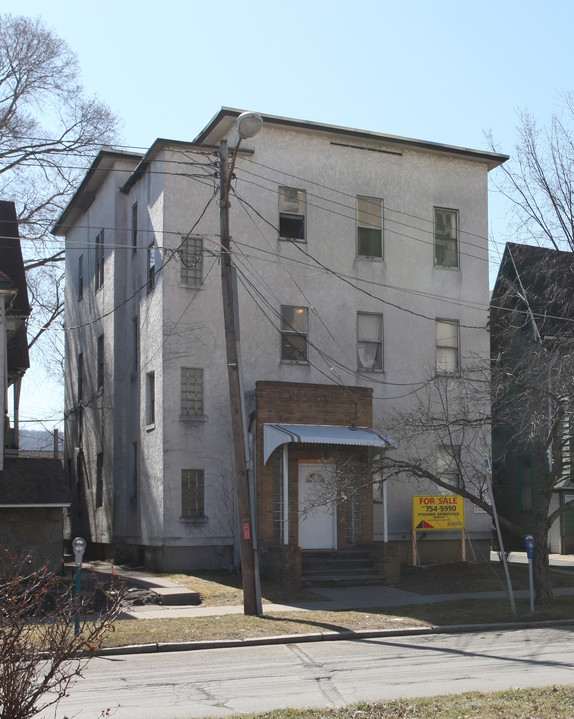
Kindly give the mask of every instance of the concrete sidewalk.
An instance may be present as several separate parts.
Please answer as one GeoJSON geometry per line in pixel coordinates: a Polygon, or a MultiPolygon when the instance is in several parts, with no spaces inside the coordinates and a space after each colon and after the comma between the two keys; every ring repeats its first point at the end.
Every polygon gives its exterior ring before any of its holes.
{"type": "MultiPolygon", "coordinates": [[[[263,613],[313,611],[335,611],[380,607],[404,606],[415,604],[438,603],[451,600],[504,598],[508,596],[506,591],[458,593],[426,595],[405,591],[392,586],[380,585],[346,587],[313,587],[312,592],[322,598],[318,601],[287,604],[263,604],[263,613]]],[[[164,579],[142,570],[133,570],[98,562],[93,564],[94,571],[105,573],[116,573],[139,585],[155,591],[162,597],[163,604],[138,606],[131,607],[122,614],[123,619],[138,619],[187,618],[230,615],[243,613],[243,605],[219,606],[194,606],[184,605],[182,593],[193,593],[175,582],[164,579]]],[[[574,570],[574,555],[550,555],[550,563],[553,568],[564,571],[574,570]]],[[[513,553],[509,555],[509,563],[527,563],[526,553],[513,553]]],[[[574,596],[574,587],[554,589],[554,594],[558,596],[569,595],[574,596]]],[[[528,590],[519,590],[514,592],[515,598],[528,598],[529,594],[528,590]]],[[[498,562],[498,555],[492,552],[491,561],[498,562]]],[[[196,603],[189,600],[188,604],[196,603]]]]}
{"type": "MultiPolygon", "coordinates": [[[[292,604],[263,604],[263,614],[282,612],[325,611],[333,611],[404,606],[418,604],[438,603],[452,600],[471,599],[487,599],[504,598],[509,595],[504,591],[425,595],[408,592],[391,587],[370,585],[341,588],[314,588],[313,591],[328,601],[322,601],[292,604]]],[[[183,617],[194,618],[213,616],[220,616],[243,613],[243,605],[194,607],[182,606],[150,605],[143,607],[133,607],[123,613],[123,619],[157,619],[183,617]]],[[[553,589],[555,596],[574,596],[574,587],[553,589]]],[[[514,598],[529,598],[528,590],[514,591],[514,598]]]]}

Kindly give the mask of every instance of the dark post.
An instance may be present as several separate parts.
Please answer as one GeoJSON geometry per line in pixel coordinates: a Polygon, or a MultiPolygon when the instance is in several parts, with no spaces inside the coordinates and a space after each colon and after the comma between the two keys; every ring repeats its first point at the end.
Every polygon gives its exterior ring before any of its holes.
{"type": "Polygon", "coordinates": [[[244,614],[257,616],[261,614],[256,588],[256,574],[248,480],[241,392],[240,359],[238,350],[239,332],[239,322],[233,287],[235,268],[233,264],[230,249],[228,186],[230,181],[228,149],[227,140],[220,141],[220,229],[222,250],[221,265],[221,277],[230,402],[234,451],[236,484],[240,538],[241,564],[244,599],[244,614]]]}

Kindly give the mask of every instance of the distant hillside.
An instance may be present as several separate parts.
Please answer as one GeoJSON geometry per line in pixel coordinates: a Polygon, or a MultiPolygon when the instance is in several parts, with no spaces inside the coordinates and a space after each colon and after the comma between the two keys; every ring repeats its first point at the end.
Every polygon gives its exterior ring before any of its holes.
{"type": "MultiPolygon", "coordinates": [[[[46,452],[52,453],[54,446],[54,439],[53,432],[46,430],[21,429],[19,433],[19,449],[23,452],[46,452]]],[[[62,453],[64,445],[62,432],[59,435],[59,452],[62,453]]]]}

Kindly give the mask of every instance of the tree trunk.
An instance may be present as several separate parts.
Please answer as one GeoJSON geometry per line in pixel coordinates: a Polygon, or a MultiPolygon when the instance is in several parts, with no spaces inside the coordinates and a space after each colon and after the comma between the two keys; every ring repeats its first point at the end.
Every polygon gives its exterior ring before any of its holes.
{"type": "Polygon", "coordinates": [[[548,525],[547,521],[539,521],[536,528],[534,552],[533,557],[533,578],[535,594],[535,603],[539,606],[544,606],[550,604],[553,598],[552,587],[552,582],[549,561],[548,536],[548,525]]]}

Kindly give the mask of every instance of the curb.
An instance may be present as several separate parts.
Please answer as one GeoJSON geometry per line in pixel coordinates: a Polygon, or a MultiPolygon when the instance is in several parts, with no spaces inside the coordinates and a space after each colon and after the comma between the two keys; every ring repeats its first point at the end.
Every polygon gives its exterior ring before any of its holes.
{"type": "Polygon", "coordinates": [[[239,639],[219,640],[209,640],[175,643],[156,643],[104,648],[99,651],[97,656],[108,656],[138,654],[150,654],[166,652],[191,651],[207,649],[232,648],[327,641],[359,640],[377,638],[384,638],[425,635],[484,632],[574,625],[574,619],[566,620],[523,621],[519,622],[466,625],[453,625],[418,627],[400,629],[343,631],[344,632],[324,632],[239,639]]]}

